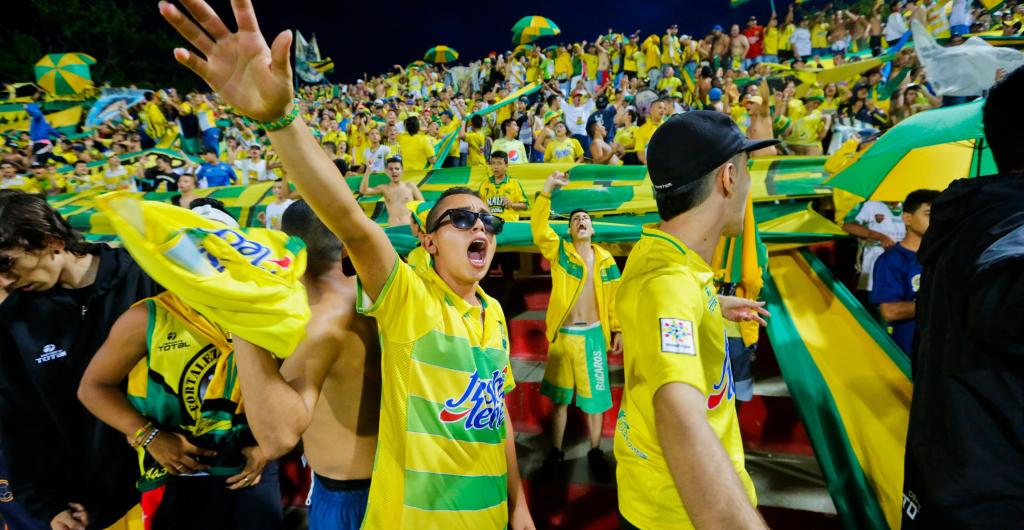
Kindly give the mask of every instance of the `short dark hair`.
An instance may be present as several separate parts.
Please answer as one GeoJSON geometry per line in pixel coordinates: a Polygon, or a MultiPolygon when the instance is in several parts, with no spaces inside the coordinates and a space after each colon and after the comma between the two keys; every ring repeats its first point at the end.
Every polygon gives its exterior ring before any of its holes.
{"type": "Polygon", "coordinates": [[[914,214],[923,206],[933,204],[940,193],[939,191],[927,189],[920,189],[909,193],[903,203],[903,213],[908,214],[914,214]]]}
{"type": "Polygon", "coordinates": [[[593,137],[595,133],[597,125],[601,122],[598,120],[591,120],[586,126],[586,132],[589,137],[593,137]]]}
{"type": "Polygon", "coordinates": [[[497,150],[491,153],[490,159],[502,159],[506,164],[510,161],[508,155],[505,151],[497,150]]]}
{"type": "Polygon", "coordinates": [[[304,200],[297,200],[287,207],[282,216],[281,223],[281,228],[285,233],[297,237],[303,241],[307,248],[307,257],[309,268],[319,273],[340,261],[343,249],[343,244],[323,223],[304,200]]]}
{"type": "Polygon", "coordinates": [[[158,162],[161,161],[165,162],[169,164],[171,163],[171,160],[169,156],[162,154],[158,154],[154,160],[158,162]]]}
{"type": "Polygon", "coordinates": [[[401,157],[399,156],[392,156],[386,160],[385,166],[390,165],[388,164],[396,163],[404,167],[403,161],[401,157]]]}
{"type": "MultiPolygon", "coordinates": [[[[670,192],[664,193],[655,192],[655,200],[660,218],[666,221],[695,208],[704,202],[710,196],[714,186],[715,177],[722,166],[718,166],[710,172],[699,178],[670,192]]],[[[725,163],[731,162],[738,166],[742,153],[736,155],[725,163]]]]}
{"type": "Polygon", "coordinates": [[[200,153],[202,155],[208,154],[212,154],[217,155],[217,151],[216,150],[212,148],[206,147],[201,150],[200,153]]]}
{"type": "Polygon", "coordinates": [[[223,202],[217,199],[209,197],[199,197],[190,202],[189,209],[192,210],[202,206],[209,206],[224,213],[237,221],[237,218],[229,212],[227,208],[223,202]]]}
{"type": "Polygon", "coordinates": [[[407,134],[413,135],[417,134],[420,130],[420,125],[419,118],[415,116],[410,116],[405,119],[404,123],[407,134]]]}
{"type": "Polygon", "coordinates": [[[514,119],[509,118],[504,120],[503,120],[500,127],[501,127],[502,134],[506,134],[508,129],[509,125],[516,123],[514,119]]]}
{"type": "Polygon", "coordinates": [[[1024,172],[1024,154],[1019,145],[1019,126],[1024,117],[1024,107],[1019,96],[1024,93],[1024,68],[1018,68],[1007,76],[990,90],[983,108],[983,122],[984,132],[998,170],[1002,173],[1024,172]]]}
{"type": "Polygon", "coordinates": [[[15,190],[0,190],[0,249],[20,248],[29,251],[41,250],[46,248],[52,243],[59,241],[63,243],[65,250],[79,256],[95,252],[99,245],[87,242],[83,238],[60,213],[51,207],[43,197],[15,190]]]}
{"type": "Polygon", "coordinates": [[[571,221],[574,215],[578,213],[585,213],[589,216],[590,215],[588,210],[584,208],[576,208],[569,213],[568,219],[571,221]]]}
{"type": "Polygon", "coordinates": [[[477,114],[470,117],[470,124],[474,129],[478,129],[483,127],[483,116],[477,114]]]}
{"type": "Polygon", "coordinates": [[[440,216],[444,213],[445,209],[441,208],[442,204],[446,198],[457,195],[470,195],[481,199],[480,194],[476,191],[464,186],[456,186],[446,190],[441,194],[428,214],[426,225],[427,230],[431,230],[434,226],[440,216]]]}

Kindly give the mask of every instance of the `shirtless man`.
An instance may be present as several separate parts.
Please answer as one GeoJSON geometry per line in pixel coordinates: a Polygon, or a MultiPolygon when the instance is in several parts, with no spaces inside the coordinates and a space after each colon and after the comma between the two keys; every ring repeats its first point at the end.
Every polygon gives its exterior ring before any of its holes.
{"type": "Polygon", "coordinates": [[[596,164],[615,165],[621,164],[620,157],[624,155],[624,150],[621,145],[615,143],[609,144],[606,140],[607,132],[603,124],[600,120],[594,120],[588,124],[587,132],[590,139],[590,149],[592,162],[596,164]]]}
{"type": "MultiPolygon", "coordinates": [[[[747,132],[748,138],[752,140],[774,139],[774,133],[772,125],[773,119],[771,112],[771,101],[769,97],[771,93],[766,78],[762,78],[757,95],[746,97],[743,101],[750,117],[750,122],[747,132]]],[[[778,153],[774,145],[751,152],[749,158],[774,156],[778,153]]]]}
{"type": "Polygon", "coordinates": [[[593,227],[589,214],[583,209],[573,211],[570,216],[569,238],[559,237],[549,224],[552,194],[569,183],[566,174],[556,171],[549,176],[536,200],[531,219],[531,228],[534,242],[551,264],[552,288],[546,319],[549,356],[541,389],[556,405],[553,417],[553,447],[545,459],[545,466],[550,469],[565,460],[562,445],[567,419],[567,410],[575,389],[576,404],[587,416],[591,448],[588,454],[588,462],[597,481],[607,481],[610,477],[599,445],[603,422],[603,413],[612,407],[608,373],[607,350],[621,355],[621,339],[614,305],[620,273],[614,258],[608,251],[592,243],[593,227]]]}
{"type": "MultiPolygon", "coordinates": [[[[606,83],[610,80],[610,51],[602,44],[604,37],[604,35],[598,37],[595,43],[595,47],[597,51],[598,60],[597,73],[597,87],[603,88],[606,83]]],[[[599,93],[600,88],[594,92],[599,93]]]]}
{"type": "Polygon", "coordinates": [[[304,341],[279,367],[271,356],[235,336],[238,370],[248,420],[260,444],[267,443],[272,454],[284,454],[302,440],[305,455],[313,472],[309,524],[310,529],[359,529],[365,512],[377,439],[381,377],[379,341],[374,321],[355,312],[356,279],[342,273],[341,261],[344,251],[340,242],[323,224],[304,201],[294,203],[285,211],[282,221],[283,231],[303,240],[307,247],[307,269],[302,281],[306,289],[312,314],[304,341]]]}
{"type": "Polygon", "coordinates": [[[412,200],[424,200],[421,192],[414,184],[402,181],[403,167],[402,159],[398,157],[392,157],[387,160],[385,170],[390,179],[388,183],[372,187],[368,186],[369,173],[365,174],[361,181],[359,191],[362,196],[383,195],[388,215],[388,226],[397,226],[408,225],[411,220],[411,213],[405,205],[412,200]]]}

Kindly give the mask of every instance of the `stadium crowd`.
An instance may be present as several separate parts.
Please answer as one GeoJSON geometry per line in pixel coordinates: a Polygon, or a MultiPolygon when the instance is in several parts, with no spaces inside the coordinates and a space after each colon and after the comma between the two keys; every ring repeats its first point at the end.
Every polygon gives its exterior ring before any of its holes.
{"type": "MultiPolygon", "coordinates": [[[[552,292],[546,323],[551,352],[540,391],[555,403],[555,437],[545,465],[560,466],[566,409],[573,402],[587,414],[592,443],[587,457],[596,476],[609,473],[599,444],[602,414],[613,406],[606,381],[608,352],[625,353],[629,401],[621,413],[614,446],[619,478],[637,486],[619,491],[622,528],[649,528],[717,520],[727,527],[763,528],[743,457],[731,387],[711,406],[712,386],[733,377],[723,320],[764,322],[763,304],[715,294],[707,263],[720,237],[739,234],[748,190],[741,185],[749,157],[826,154],[873,137],[922,110],[963,101],[937,96],[907,39],[911,19],[951,47],[970,33],[998,30],[1007,36],[1020,34],[1024,8],[1009,1],[997,15],[958,0],[952,4],[879,2],[865,12],[830,7],[798,15],[797,7],[691,38],[673,25],[660,34],[606,32],[591,41],[543,47],[528,45],[457,67],[415,63],[348,83],[304,86],[293,96],[272,83],[222,81],[194,53],[178,50],[175,56],[215,87],[215,93],[148,92],[145,101],[74,140],[51,127],[35,101],[25,106],[32,120],[29,132],[9,134],[0,152],[0,301],[1,378],[2,463],[23,511],[5,516],[29,529],[131,528],[132,509],[147,514],[147,528],[282,528],[276,461],[301,442],[313,474],[311,528],[535,528],[518,472],[513,427],[505,418],[504,397],[514,389],[502,306],[477,286],[490,268],[501,227],[529,209],[534,243],[552,264],[552,292]],[[313,316],[296,351],[283,361],[186,303],[173,286],[157,284],[124,250],[85,242],[41,196],[97,189],[174,192],[171,202],[231,228],[239,226],[217,201],[196,196],[195,189],[271,181],[274,198],[260,221],[304,241],[309,260],[302,282],[313,316]],[[509,168],[534,161],[648,166],[662,223],[645,231],[624,272],[594,236],[588,211],[571,212],[568,237],[558,237],[548,224],[551,203],[569,178],[554,171],[537,197],[527,198],[509,168]],[[490,176],[479,191],[453,187],[423,210],[421,191],[401,178],[406,170],[481,166],[490,176]],[[360,176],[359,195],[384,195],[389,225],[410,225],[421,244],[404,262],[338,176],[360,176]],[[124,163],[134,153],[157,146],[174,147],[200,161],[158,154],[150,163],[124,163]],[[695,459],[659,441],[667,436],[721,449],[695,459]],[[821,73],[881,57],[885,59],[835,81],[817,82],[821,73]],[[729,476],[697,488],[689,477],[729,476]],[[666,501],[646,494],[658,488],[679,494],[666,501]],[[649,358],[633,353],[646,348],[676,355],[649,358]],[[74,362],[58,373],[48,369],[66,356],[74,362]],[[342,258],[349,259],[359,277],[343,274],[342,258]],[[384,185],[368,185],[376,172],[390,177],[384,185]]],[[[913,334],[915,260],[937,192],[918,190],[898,210],[868,202],[853,212],[844,228],[874,249],[862,274],[885,286],[870,295],[887,320],[912,322],[893,332],[902,347],[913,334]]],[[[164,1],[162,15],[205,55],[239,53],[238,39],[259,37],[252,9],[238,8],[239,35],[231,34],[203,2],[184,2],[209,36],[164,1]]],[[[268,70],[265,81],[281,80],[280,72],[268,70]]],[[[280,60],[277,41],[266,51],[280,60]]]]}

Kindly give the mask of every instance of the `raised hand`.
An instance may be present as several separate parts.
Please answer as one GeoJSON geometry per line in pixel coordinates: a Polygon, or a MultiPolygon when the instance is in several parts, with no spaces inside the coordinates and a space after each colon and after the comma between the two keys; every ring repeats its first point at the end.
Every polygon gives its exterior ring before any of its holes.
{"type": "Polygon", "coordinates": [[[293,97],[292,74],[289,57],[292,35],[290,31],[281,32],[270,47],[260,32],[251,0],[231,0],[232,7],[239,30],[232,33],[212,8],[204,0],[182,0],[182,4],[192,15],[196,22],[189,19],[173,5],[165,1],[159,3],[160,14],[203,55],[179,47],[174,50],[175,59],[197,74],[230,105],[243,114],[260,121],[269,122],[286,115],[293,97]]]}
{"type": "Polygon", "coordinates": [[[546,180],[543,187],[543,191],[549,194],[569,184],[568,176],[564,173],[559,171],[553,171],[546,180]]]}

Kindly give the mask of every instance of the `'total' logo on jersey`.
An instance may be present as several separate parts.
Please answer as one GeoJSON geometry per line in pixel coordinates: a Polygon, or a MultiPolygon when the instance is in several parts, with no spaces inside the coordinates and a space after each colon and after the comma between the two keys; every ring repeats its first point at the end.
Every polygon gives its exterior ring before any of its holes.
{"type": "Polygon", "coordinates": [[[445,400],[443,409],[438,416],[443,423],[462,423],[467,430],[482,429],[493,429],[501,427],[504,423],[505,407],[505,377],[504,370],[495,370],[490,375],[490,379],[482,379],[477,371],[470,376],[466,389],[459,398],[445,400]]]}

